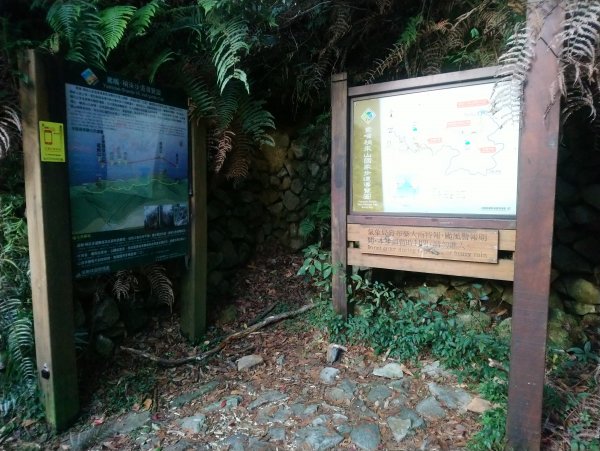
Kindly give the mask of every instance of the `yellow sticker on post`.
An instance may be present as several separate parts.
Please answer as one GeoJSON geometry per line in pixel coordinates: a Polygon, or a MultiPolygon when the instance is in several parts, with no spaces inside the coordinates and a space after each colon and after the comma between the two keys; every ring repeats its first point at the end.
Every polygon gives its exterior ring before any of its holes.
{"type": "Polygon", "coordinates": [[[41,162],[66,162],[65,154],[64,125],[60,123],[44,121],[40,121],[39,123],[41,162]]]}

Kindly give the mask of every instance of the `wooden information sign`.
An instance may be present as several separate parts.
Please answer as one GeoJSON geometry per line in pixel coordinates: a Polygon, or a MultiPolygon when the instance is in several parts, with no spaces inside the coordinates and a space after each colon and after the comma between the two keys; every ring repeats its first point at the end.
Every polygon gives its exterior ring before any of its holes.
{"type": "Polygon", "coordinates": [[[498,257],[498,230],[473,229],[391,226],[362,226],[360,230],[361,234],[359,242],[362,252],[370,254],[413,257],[434,259],[497,263],[498,257]]]}
{"type": "Polygon", "coordinates": [[[543,23],[525,90],[521,121],[502,123],[491,109],[491,97],[495,85],[504,81],[494,78],[498,68],[479,69],[348,88],[346,73],[333,76],[331,88],[332,122],[332,264],[339,269],[332,279],[332,298],[335,311],[345,316],[348,312],[346,280],[349,266],[356,266],[514,281],[514,292],[507,433],[509,449],[540,449],[541,418],[553,224],[559,115],[559,102],[552,102],[549,87],[554,85],[559,51],[554,38],[559,29],[563,13],[558,0],[529,1],[528,6],[538,17],[527,16],[535,27],[543,23]]]}

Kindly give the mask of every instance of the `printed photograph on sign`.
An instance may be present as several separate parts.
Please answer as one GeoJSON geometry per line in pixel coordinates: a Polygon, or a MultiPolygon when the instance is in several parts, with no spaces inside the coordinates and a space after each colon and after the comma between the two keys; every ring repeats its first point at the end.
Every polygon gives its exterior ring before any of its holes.
{"type": "Polygon", "coordinates": [[[492,112],[491,102],[495,81],[473,85],[453,87],[354,101],[351,158],[352,182],[352,211],[359,213],[380,213],[499,216],[513,217],[516,213],[519,123],[511,120],[505,120],[506,111],[492,112]]]}

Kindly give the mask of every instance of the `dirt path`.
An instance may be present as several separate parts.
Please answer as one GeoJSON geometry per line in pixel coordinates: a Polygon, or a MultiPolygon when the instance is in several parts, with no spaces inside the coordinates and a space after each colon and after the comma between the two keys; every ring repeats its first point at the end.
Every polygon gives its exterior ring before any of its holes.
{"type": "MultiPolygon", "coordinates": [[[[66,449],[124,449],[159,450],[216,449],[242,450],[325,449],[370,449],[409,450],[461,449],[477,428],[477,414],[465,409],[473,397],[458,386],[453,377],[426,361],[417,366],[401,366],[402,374],[374,375],[386,369],[397,371],[403,362],[384,361],[367,348],[351,345],[334,364],[327,363],[328,340],[323,331],[314,330],[301,317],[267,327],[237,341],[203,365],[192,364],[166,369],[121,352],[88,385],[94,394],[85,400],[81,420],[69,432],[44,443],[43,448],[66,449]],[[255,355],[258,362],[247,369],[238,370],[239,358],[255,355]]],[[[302,261],[301,257],[269,251],[249,264],[237,277],[233,306],[223,307],[216,319],[221,332],[226,334],[243,328],[244,319],[257,317],[276,301],[291,309],[306,303],[310,288],[295,275],[302,261]]],[[[125,345],[164,357],[174,358],[201,352],[181,339],[176,318],[155,320],[153,329],[125,341],[125,345]]]]}

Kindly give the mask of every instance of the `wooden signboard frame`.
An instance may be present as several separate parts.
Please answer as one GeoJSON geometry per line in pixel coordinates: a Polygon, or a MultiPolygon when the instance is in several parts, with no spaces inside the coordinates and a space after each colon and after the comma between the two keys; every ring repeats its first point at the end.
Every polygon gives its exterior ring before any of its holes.
{"type": "MultiPolygon", "coordinates": [[[[331,87],[332,124],[332,262],[337,271],[333,277],[332,298],[335,311],[345,316],[348,312],[346,283],[349,265],[514,281],[514,299],[512,329],[507,436],[510,449],[540,449],[541,421],[554,212],[554,204],[559,124],[559,105],[550,101],[550,91],[557,69],[558,49],[549,45],[558,31],[564,13],[555,1],[540,2],[529,0],[530,10],[545,11],[545,16],[535,22],[542,27],[524,96],[519,146],[517,211],[515,219],[352,214],[350,210],[350,118],[350,107],[354,99],[421,88],[474,82],[495,75],[495,69],[481,69],[349,88],[346,74],[333,75],[331,87]],[[496,263],[448,260],[380,254],[365,251],[368,241],[369,227],[372,233],[385,233],[384,227],[396,228],[409,227],[419,230],[438,228],[449,230],[458,228],[498,230],[498,251],[514,252],[513,258],[499,258],[496,263]]],[[[399,232],[391,243],[398,246],[402,245],[399,232]]],[[[380,245],[391,241],[373,241],[380,245]]]]}
{"type": "MultiPolygon", "coordinates": [[[[19,66],[27,81],[21,84],[20,92],[22,115],[25,186],[34,324],[38,378],[48,423],[56,430],[64,430],[75,420],[79,411],[79,399],[74,337],[73,282],[73,263],[70,250],[72,245],[70,219],[68,166],[64,158],[44,158],[44,149],[40,137],[40,121],[55,122],[63,120],[57,113],[56,97],[64,94],[64,89],[54,78],[58,72],[57,61],[44,57],[33,50],[29,50],[20,55],[19,66]]],[[[191,165],[192,182],[190,196],[190,253],[186,260],[186,270],[182,278],[181,325],[183,335],[196,342],[206,330],[206,139],[203,124],[192,124],[191,165]]],[[[52,149],[58,155],[61,149],[52,149]]]]}

